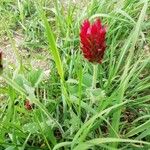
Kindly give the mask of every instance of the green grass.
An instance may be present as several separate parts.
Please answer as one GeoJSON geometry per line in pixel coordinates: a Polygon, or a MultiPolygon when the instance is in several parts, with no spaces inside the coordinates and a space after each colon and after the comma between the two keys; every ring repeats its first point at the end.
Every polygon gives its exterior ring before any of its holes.
{"type": "MultiPolygon", "coordinates": [[[[0,26],[0,38],[7,37],[13,48],[13,52],[17,57],[17,63],[11,68],[5,65],[1,77],[0,93],[2,96],[0,100],[0,149],[13,150],[30,150],[35,149],[54,150],[58,149],[63,150],[79,150],[90,149],[94,150],[105,149],[111,150],[120,149],[124,150],[133,149],[150,149],[150,108],[149,104],[150,100],[150,33],[150,0],[129,0],[121,1],[101,0],[83,1],[75,3],[70,0],[63,2],[57,0],[51,1],[46,0],[40,1],[32,1],[2,0],[0,7],[0,18],[3,20],[0,26]],[[107,28],[107,48],[102,64],[95,66],[84,59],[80,49],[79,32],[80,26],[84,19],[89,18],[92,22],[96,17],[100,17],[107,28]],[[21,52],[14,41],[16,32],[24,36],[24,41],[21,48],[27,49],[33,53],[28,61],[34,59],[33,55],[42,51],[48,51],[50,56],[51,65],[50,66],[50,74],[45,79],[45,68],[36,70],[29,64],[24,64],[24,59],[21,54],[21,52]],[[27,110],[24,105],[27,99],[34,105],[32,110],[27,110]]],[[[4,60],[4,64],[7,64],[7,60],[4,60]]]]}

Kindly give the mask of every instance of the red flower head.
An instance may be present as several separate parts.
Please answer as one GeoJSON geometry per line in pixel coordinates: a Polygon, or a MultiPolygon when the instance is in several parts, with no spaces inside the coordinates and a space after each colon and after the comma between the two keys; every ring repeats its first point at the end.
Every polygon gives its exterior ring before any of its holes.
{"type": "Polygon", "coordinates": [[[102,63],[102,61],[106,46],[105,39],[106,31],[105,27],[102,26],[101,21],[102,20],[98,19],[92,24],[90,24],[89,20],[85,20],[82,25],[81,28],[80,33],[81,49],[85,58],[89,60],[91,62],[98,63],[102,63]]]}
{"type": "Polygon", "coordinates": [[[27,110],[31,110],[32,109],[32,105],[29,100],[26,100],[25,103],[25,107],[27,110]]]}

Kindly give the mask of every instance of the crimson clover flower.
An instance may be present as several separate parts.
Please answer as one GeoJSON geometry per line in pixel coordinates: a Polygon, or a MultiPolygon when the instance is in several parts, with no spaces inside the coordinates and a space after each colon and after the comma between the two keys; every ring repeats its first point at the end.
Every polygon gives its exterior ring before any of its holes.
{"type": "Polygon", "coordinates": [[[105,39],[106,31],[105,27],[103,27],[100,19],[99,18],[92,24],[88,21],[90,20],[85,20],[82,25],[80,31],[80,35],[81,49],[85,58],[89,61],[95,63],[102,63],[103,56],[105,51],[106,47],[105,39]]]}
{"type": "Polygon", "coordinates": [[[29,100],[26,100],[25,103],[25,107],[27,110],[31,110],[32,109],[32,105],[29,100]]]}

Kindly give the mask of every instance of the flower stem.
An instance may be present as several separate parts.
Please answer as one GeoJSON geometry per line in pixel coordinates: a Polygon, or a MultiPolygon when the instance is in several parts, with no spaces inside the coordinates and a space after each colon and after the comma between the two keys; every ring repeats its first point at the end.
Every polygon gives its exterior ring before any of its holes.
{"type": "Polygon", "coordinates": [[[93,66],[93,78],[92,85],[92,89],[95,89],[96,87],[97,76],[98,66],[99,65],[95,64],[93,66]]]}

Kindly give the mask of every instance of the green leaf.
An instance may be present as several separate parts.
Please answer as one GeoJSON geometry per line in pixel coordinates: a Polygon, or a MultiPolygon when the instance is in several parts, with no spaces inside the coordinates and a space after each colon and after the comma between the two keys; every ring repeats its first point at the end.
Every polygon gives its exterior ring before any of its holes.
{"type": "Polygon", "coordinates": [[[29,72],[28,76],[29,80],[31,83],[32,87],[37,87],[38,85],[41,81],[44,74],[44,71],[42,70],[31,70],[31,72],[29,72]]]}
{"type": "Polygon", "coordinates": [[[61,149],[59,148],[71,145],[71,142],[63,142],[61,143],[60,143],[56,145],[55,146],[53,149],[54,150],[61,149]]]}
{"type": "Polygon", "coordinates": [[[53,57],[56,64],[56,66],[58,73],[59,74],[61,79],[63,80],[64,78],[64,74],[63,67],[60,56],[57,46],[56,41],[54,35],[52,31],[51,25],[49,23],[47,18],[46,17],[41,5],[39,3],[39,6],[37,6],[39,12],[39,16],[40,15],[45,27],[47,38],[49,43],[50,51],[53,57]]]}
{"type": "Polygon", "coordinates": [[[130,137],[135,135],[138,134],[138,133],[143,131],[144,130],[145,130],[150,127],[150,120],[147,121],[139,126],[133,129],[126,134],[126,137],[130,137]]]}
{"type": "Polygon", "coordinates": [[[117,142],[127,143],[142,144],[150,145],[150,143],[148,142],[141,141],[128,139],[114,138],[98,138],[96,139],[92,139],[94,140],[87,141],[83,143],[78,143],[80,144],[73,149],[74,150],[87,150],[92,147],[95,146],[100,146],[101,144],[108,143],[117,143],[115,142],[119,143],[117,142]]]}

